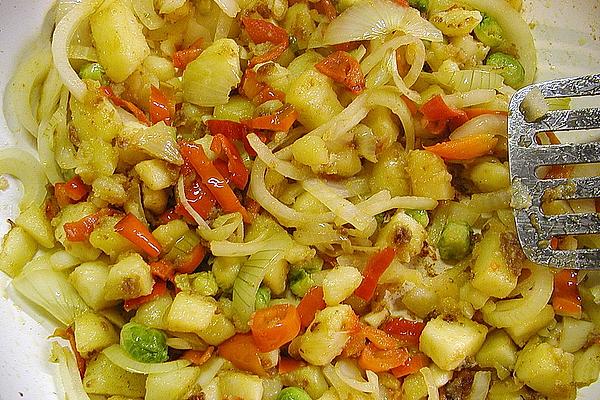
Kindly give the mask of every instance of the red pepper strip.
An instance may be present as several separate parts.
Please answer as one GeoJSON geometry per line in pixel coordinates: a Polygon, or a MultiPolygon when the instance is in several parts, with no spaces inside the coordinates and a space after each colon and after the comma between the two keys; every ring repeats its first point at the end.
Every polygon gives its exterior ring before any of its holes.
{"type": "Polygon", "coordinates": [[[67,327],[69,328],[63,329],[57,329],[54,333],[54,335],[62,338],[68,341],[70,345],[71,349],[75,356],[79,373],[82,379],[84,375],[86,370],[86,361],[81,355],[77,349],[74,332],[72,326],[67,327]]]}
{"type": "Polygon", "coordinates": [[[464,111],[457,109],[452,108],[447,105],[441,95],[436,95],[420,107],[419,111],[424,115],[427,120],[433,121],[448,120],[466,115],[464,111]]]}
{"type": "Polygon", "coordinates": [[[300,317],[301,322],[301,326],[304,328],[308,327],[314,319],[317,312],[326,308],[326,304],[324,300],[323,288],[319,286],[315,286],[310,289],[304,296],[298,305],[297,310],[300,317]]]}
{"type": "MultiPolygon", "coordinates": [[[[206,219],[210,216],[214,209],[216,204],[216,200],[209,190],[208,187],[197,179],[195,179],[188,184],[186,179],[184,182],[184,193],[186,198],[193,209],[201,216],[206,219]]],[[[190,215],[184,209],[186,215],[190,215]]]]}
{"type": "Polygon", "coordinates": [[[418,108],[415,102],[408,98],[408,97],[404,95],[403,94],[402,99],[408,108],[411,114],[412,115],[416,115],[418,112],[418,108]]]}
{"type": "Polygon", "coordinates": [[[381,372],[388,371],[391,369],[396,368],[404,364],[408,358],[408,351],[404,348],[400,348],[385,350],[380,350],[372,344],[368,344],[363,351],[359,359],[358,363],[361,368],[375,372],[381,372]]]}
{"type": "Polygon", "coordinates": [[[221,157],[225,156],[227,160],[227,168],[231,175],[231,180],[234,186],[242,190],[246,187],[249,178],[249,174],[248,170],[244,164],[238,150],[235,146],[225,135],[218,134],[213,137],[211,145],[211,150],[216,153],[221,157]]]}
{"type": "Polygon", "coordinates": [[[445,160],[467,160],[489,154],[497,144],[498,140],[494,135],[488,134],[478,134],[462,138],[439,143],[432,146],[424,147],[426,150],[436,154],[445,160]]]}
{"type": "Polygon", "coordinates": [[[215,350],[214,346],[210,346],[204,351],[190,350],[186,350],[181,357],[181,358],[189,361],[193,364],[198,366],[203,364],[207,362],[210,358],[215,350]]]}
{"type": "Polygon", "coordinates": [[[165,95],[159,89],[154,86],[151,86],[150,106],[149,110],[152,124],[155,124],[161,121],[163,121],[166,125],[171,126],[172,122],[172,110],[174,110],[173,106],[165,95]]]}
{"type": "Polygon", "coordinates": [[[220,356],[230,361],[233,365],[239,369],[251,372],[259,376],[265,377],[267,374],[262,365],[260,359],[259,352],[254,339],[251,333],[238,333],[218,346],[218,352],[220,356]]]}
{"type": "Polygon", "coordinates": [[[180,50],[173,53],[172,61],[175,68],[182,69],[186,69],[187,65],[196,59],[200,55],[203,50],[201,49],[203,41],[201,37],[193,43],[186,49],[180,50]]]}
{"type": "Polygon", "coordinates": [[[248,133],[247,127],[244,125],[238,122],[227,120],[207,120],[206,124],[210,133],[214,136],[219,135],[223,135],[233,140],[242,140],[248,133]]]}
{"type": "Polygon", "coordinates": [[[259,105],[269,100],[279,100],[283,102],[285,98],[285,94],[270,87],[267,83],[259,81],[256,72],[249,68],[245,70],[240,88],[240,92],[253,101],[254,104],[259,105]]]}
{"type": "Polygon", "coordinates": [[[294,107],[290,105],[286,105],[271,115],[262,116],[247,120],[242,120],[241,122],[251,129],[257,129],[287,132],[295,122],[298,116],[298,114],[294,107]]]}
{"type": "Polygon", "coordinates": [[[175,271],[174,267],[168,261],[164,260],[160,260],[155,262],[151,262],[150,265],[151,274],[156,277],[164,281],[169,281],[174,282],[175,271]]]}
{"type": "Polygon", "coordinates": [[[406,0],[394,0],[395,3],[403,7],[408,7],[410,6],[408,1],[406,0]]]}
{"type": "Polygon", "coordinates": [[[133,103],[126,100],[122,99],[115,94],[110,86],[101,86],[100,91],[113,102],[116,106],[124,108],[128,110],[142,123],[148,126],[152,125],[151,124],[146,115],[146,114],[133,103]]]}
{"type": "Polygon", "coordinates": [[[396,249],[392,247],[387,247],[374,255],[369,259],[363,273],[364,277],[359,287],[355,290],[354,294],[367,302],[371,300],[375,292],[376,287],[380,277],[390,265],[394,258],[396,253],[396,249]]]}
{"type": "Polygon", "coordinates": [[[385,332],[392,335],[403,343],[418,346],[420,336],[426,324],[423,322],[409,320],[401,318],[393,318],[385,323],[382,328],[385,332]]]}
{"type": "Polygon", "coordinates": [[[354,50],[358,48],[362,45],[366,43],[367,42],[361,41],[354,41],[350,42],[340,43],[332,46],[335,50],[348,52],[354,50]]]}
{"type": "Polygon", "coordinates": [[[402,343],[397,339],[382,330],[376,328],[366,324],[360,322],[360,328],[366,337],[373,345],[379,349],[383,350],[387,350],[394,349],[401,347],[402,343]]]}
{"type": "Polygon", "coordinates": [[[327,17],[330,21],[336,18],[337,14],[337,11],[331,0],[321,0],[316,3],[314,3],[314,7],[318,12],[318,13],[323,15],[327,17]]]}
{"type": "Polygon", "coordinates": [[[409,355],[407,360],[402,365],[395,368],[391,369],[391,373],[397,378],[399,378],[418,372],[421,368],[426,367],[429,363],[429,358],[422,353],[417,353],[409,355]]]}
{"type": "Polygon", "coordinates": [[[361,329],[359,324],[357,329],[351,330],[349,340],[347,341],[341,354],[342,357],[349,358],[357,358],[361,355],[363,351],[366,346],[366,336],[365,332],[361,329]]]}
{"type": "Polygon", "coordinates": [[[489,114],[503,116],[507,116],[508,112],[507,111],[497,110],[492,110],[481,108],[466,108],[462,110],[466,113],[468,119],[471,119],[481,115],[485,115],[489,114]]]}
{"type": "Polygon", "coordinates": [[[342,84],[353,93],[359,93],[363,91],[365,87],[365,79],[359,64],[357,60],[348,53],[343,51],[336,51],[325,58],[316,64],[315,67],[318,71],[331,78],[336,82],[342,84]]]}
{"type": "Polygon", "coordinates": [[[181,217],[178,213],[175,207],[172,208],[162,213],[158,218],[159,225],[160,224],[166,224],[171,221],[180,219],[181,217]]]}
{"type": "Polygon", "coordinates": [[[154,284],[152,290],[150,294],[138,297],[133,299],[129,299],[124,301],[124,310],[128,312],[138,308],[142,305],[151,301],[167,293],[167,289],[166,282],[162,280],[157,280],[154,284]]]}
{"type": "Polygon", "coordinates": [[[194,272],[203,260],[206,254],[206,248],[199,244],[192,249],[191,253],[186,256],[183,260],[180,260],[176,263],[175,268],[178,273],[190,273],[194,272]]]}
{"type": "Polygon", "coordinates": [[[111,209],[102,209],[94,213],[84,217],[77,221],[65,223],[63,227],[68,241],[75,242],[79,242],[87,240],[98,222],[103,216],[114,215],[118,212],[111,209]]]}
{"type": "Polygon", "coordinates": [[[45,214],[48,220],[52,220],[59,212],[60,211],[60,207],[58,203],[58,200],[53,196],[49,196],[51,197],[47,197],[47,199],[45,203],[45,214]]]}
{"type": "Polygon", "coordinates": [[[274,61],[278,58],[284,53],[288,46],[287,42],[276,45],[266,52],[262,54],[253,56],[248,65],[250,69],[256,65],[270,61],[274,61]]]}
{"type": "Polygon", "coordinates": [[[240,212],[245,222],[249,223],[251,219],[245,208],[241,204],[239,200],[231,188],[225,184],[225,180],[205,154],[201,146],[194,143],[186,142],[182,142],[181,147],[182,155],[189,161],[201,178],[203,183],[207,185],[209,191],[213,194],[217,201],[226,212],[240,212]]]}
{"type": "Polygon", "coordinates": [[[144,251],[149,257],[158,257],[161,251],[161,247],[159,242],[152,234],[148,228],[136,217],[132,214],[128,214],[116,224],[114,230],[127,239],[137,247],[144,251]]]}
{"type": "Polygon", "coordinates": [[[278,366],[278,373],[281,375],[291,372],[306,365],[306,363],[301,360],[298,360],[283,356],[280,355],[278,366]]]}
{"type": "Polygon", "coordinates": [[[63,206],[69,204],[83,200],[86,198],[90,191],[90,187],[84,183],[79,176],[76,176],[64,183],[56,183],[54,186],[55,196],[59,202],[59,205],[63,206]]]}
{"type": "Polygon", "coordinates": [[[242,22],[247,33],[250,38],[254,43],[259,44],[267,42],[270,42],[274,44],[288,43],[288,34],[286,30],[263,19],[255,19],[247,17],[243,17],[242,22]]]}
{"type": "MultiPolygon", "coordinates": [[[[574,165],[552,165],[547,172],[544,179],[551,179],[568,178],[572,177],[574,169],[574,165]]],[[[554,132],[547,132],[546,134],[549,140],[551,145],[561,144],[561,142],[554,132]]]]}
{"type": "Polygon", "coordinates": [[[557,315],[567,316],[579,319],[582,315],[582,303],[577,284],[577,271],[565,269],[560,271],[554,275],[554,290],[552,296],[552,305],[557,315]]]}

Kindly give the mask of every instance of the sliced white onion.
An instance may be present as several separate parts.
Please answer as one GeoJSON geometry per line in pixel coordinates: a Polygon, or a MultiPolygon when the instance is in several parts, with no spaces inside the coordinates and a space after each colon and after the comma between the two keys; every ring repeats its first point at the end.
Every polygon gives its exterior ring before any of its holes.
{"type": "Polygon", "coordinates": [[[47,178],[51,184],[64,181],[61,171],[56,162],[54,152],[54,135],[57,122],[52,119],[50,120],[45,120],[40,123],[37,139],[37,149],[42,167],[47,178]]]}
{"type": "Polygon", "coordinates": [[[366,371],[367,381],[363,379],[360,369],[349,359],[342,359],[335,363],[334,370],[337,376],[347,385],[353,389],[363,393],[379,393],[379,383],[377,374],[369,370],[366,371]]]}
{"type": "Polygon", "coordinates": [[[266,164],[269,168],[273,169],[282,175],[288,178],[300,181],[309,178],[311,174],[305,169],[302,169],[292,164],[291,162],[282,160],[273,154],[269,148],[261,141],[255,133],[251,133],[247,137],[249,144],[255,151],[259,159],[266,164]]]}
{"type": "Polygon", "coordinates": [[[372,0],[370,1],[360,2],[344,11],[330,23],[325,32],[323,40],[324,45],[332,45],[346,42],[375,39],[399,31],[426,40],[440,43],[443,39],[442,33],[428,21],[422,18],[418,10],[408,7],[404,7],[394,2],[387,0],[372,0]]]}
{"type": "Polygon", "coordinates": [[[396,35],[378,47],[363,59],[361,63],[360,63],[363,74],[367,74],[379,63],[384,59],[389,50],[395,50],[402,46],[415,42],[419,39],[409,35],[396,35]]]}
{"type": "Polygon", "coordinates": [[[500,75],[494,72],[478,70],[459,70],[457,71],[443,71],[433,72],[433,75],[441,85],[448,87],[455,91],[464,92],[476,89],[498,89],[503,86],[504,78],[500,75]]]}
{"type": "Polygon", "coordinates": [[[309,133],[311,135],[317,135],[322,137],[327,142],[336,142],[346,133],[352,128],[358,124],[361,120],[365,118],[369,111],[367,104],[367,100],[369,96],[368,92],[364,92],[358,96],[340,113],[324,124],[318,127],[309,133]]]}
{"type": "Polygon", "coordinates": [[[51,67],[42,86],[39,102],[37,109],[37,118],[40,122],[45,119],[49,119],[55,111],[60,100],[62,88],[64,87],[55,68],[51,67]]]}
{"type": "Polygon", "coordinates": [[[491,134],[507,137],[507,125],[508,123],[507,116],[490,114],[484,114],[473,118],[462,125],[450,134],[450,139],[453,140],[460,139],[481,134],[491,134]]]}
{"type": "Polygon", "coordinates": [[[386,64],[388,69],[388,71],[391,75],[396,86],[404,95],[417,104],[421,103],[421,97],[419,93],[413,90],[409,89],[403,79],[400,75],[398,71],[396,56],[395,52],[391,52],[388,56],[386,64]]]}
{"type": "Polygon", "coordinates": [[[225,359],[221,358],[222,357],[213,356],[205,363],[199,367],[202,371],[199,376],[196,382],[199,385],[203,388],[210,383],[225,363],[225,359]]]}
{"type": "Polygon", "coordinates": [[[550,111],[550,107],[540,89],[535,86],[524,98],[522,104],[522,108],[525,118],[527,122],[533,122],[543,117],[550,111]]]}
{"type": "Polygon", "coordinates": [[[191,364],[189,361],[183,359],[161,363],[146,363],[137,361],[130,357],[120,345],[115,344],[103,350],[102,353],[115,365],[130,372],[141,374],[155,374],[171,372],[185,367],[191,364]]]}
{"type": "Polygon", "coordinates": [[[227,241],[212,241],[210,244],[211,253],[215,256],[227,256],[231,257],[244,256],[248,256],[269,248],[270,248],[270,244],[266,235],[262,233],[259,237],[251,241],[243,243],[239,243],[227,241]]]}
{"type": "Polygon", "coordinates": [[[241,213],[237,212],[220,216],[214,221],[212,229],[207,230],[199,227],[198,230],[199,235],[204,239],[211,242],[214,241],[222,241],[226,240],[241,227],[243,230],[243,219],[241,213]]]}
{"type": "Polygon", "coordinates": [[[223,12],[221,12],[218,17],[213,41],[216,41],[223,38],[227,38],[233,24],[234,19],[223,12]]]}
{"type": "Polygon", "coordinates": [[[165,22],[156,12],[154,5],[154,0],[132,0],[133,9],[136,15],[143,25],[150,30],[155,30],[162,27],[165,22]]]}
{"type": "Polygon", "coordinates": [[[439,393],[438,388],[435,382],[432,372],[428,367],[423,367],[420,371],[424,379],[425,383],[427,387],[428,397],[429,400],[439,400],[439,393]]]}
{"type": "Polygon", "coordinates": [[[68,54],[68,50],[72,37],[83,20],[92,14],[105,0],[90,0],[77,3],[58,23],[54,31],[52,42],[52,53],[55,66],[64,84],[78,101],[83,102],[88,89],[85,84],[72,67],[69,61],[68,54]]]}
{"type": "Polygon", "coordinates": [[[211,230],[207,222],[200,215],[191,205],[187,199],[185,195],[185,191],[183,179],[183,176],[180,176],[177,183],[177,193],[178,199],[184,208],[192,217],[201,229],[206,229],[211,230]]]}
{"type": "Polygon", "coordinates": [[[468,400],[486,400],[491,380],[491,371],[477,371],[474,376],[472,385],[468,400]]]}
{"type": "Polygon", "coordinates": [[[461,3],[478,10],[492,17],[499,23],[502,28],[503,36],[508,43],[514,44],[518,58],[522,65],[525,71],[523,86],[531,84],[535,77],[537,66],[537,54],[530,27],[519,12],[512,8],[509,3],[504,0],[460,0],[461,3]]]}
{"type": "Polygon", "coordinates": [[[340,196],[333,190],[323,181],[319,179],[314,178],[303,181],[302,185],[304,189],[315,197],[336,215],[344,221],[352,225],[359,230],[371,232],[376,229],[377,223],[373,217],[365,213],[352,203],[340,196]]]}
{"type": "Polygon", "coordinates": [[[404,81],[407,87],[412,87],[416,82],[420,75],[423,70],[426,58],[426,50],[424,44],[421,40],[416,40],[418,41],[413,42],[414,50],[414,56],[409,71],[404,78],[404,81]]]}
{"type": "Polygon", "coordinates": [[[377,88],[370,91],[368,101],[368,107],[369,109],[375,106],[382,106],[389,109],[398,116],[402,124],[405,136],[406,149],[410,150],[414,149],[415,141],[415,134],[413,120],[410,110],[402,98],[402,93],[395,87],[385,86],[387,87],[377,88]]]}
{"type": "Polygon", "coordinates": [[[32,206],[39,207],[43,204],[47,193],[45,187],[47,179],[43,169],[38,160],[30,153],[22,149],[10,147],[2,149],[0,153],[0,174],[9,174],[20,180],[23,187],[23,196],[20,202],[21,211],[32,206]]]}
{"type": "Polygon", "coordinates": [[[238,12],[241,10],[239,5],[237,1],[235,0],[214,0],[217,4],[226,15],[232,18],[235,18],[238,12]]]}
{"type": "Polygon", "coordinates": [[[329,222],[333,221],[334,217],[333,213],[312,214],[300,213],[285,205],[271,194],[266,187],[265,180],[266,164],[259,160],[255,160],[251,169],[250,188],[252,198],[258,202],[263,208],[276,218],[283,225],[287,227],[298,227],[311,222],[329,222]]]}
{"type": "Polygon", "coordinates": [[[85,392],[75,358],[72,352],[66,347],[59,345],[56,341],[52,341],[51,354],[52,357],[58,364],[60,383],[64,391],[64,395],[66,399],[90,400],[89,395],[85,392]]]}
{"type": "Polygon", "coordinates": [[[448,106],[455,108],[463,108],[481,104],[486,103],[494,99],[496,91],[492,89],[477,89],[466,92],[461,92],[443,96],[445,101],[448,106]]]}
{"type": "Polygon", "coordinates": [[[69,59],[85,60],[91,62],[98,62],[98,58],[97,53],[95,49],[91,47],[73,44],[68,48],[68,53],[69,59]]]}

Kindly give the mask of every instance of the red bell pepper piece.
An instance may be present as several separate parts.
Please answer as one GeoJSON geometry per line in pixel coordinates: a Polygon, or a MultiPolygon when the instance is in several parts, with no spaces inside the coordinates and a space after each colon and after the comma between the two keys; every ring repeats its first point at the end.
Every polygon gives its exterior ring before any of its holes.
{"type": "Polygon", "coordinates": [[[238,122],[227,120],[207,120],[206,124],[210,133],[214,136],[219,135],[223,135],[230,139],[235,140],[242,140],[248,133],[247,127],[245,125],[238,122]]]}
{"type": "Polygon", "coordinates": [[[251,219],[245,208],[241,204],[239,200],[233,191],[225,182],[224,178],[215,167],[205,154],[201,146],[190,142],[182,142],[181,149],[182,154],[191,164],[201,178],[203,183],[208,187],[209,191],[213,194],[217,201],[226,212],[240,212],[245,222],[249,223],[251,219]]]}
{"type": "Polygon", "coordinates": [[[359,64],[357,60],[348,53],[343,51],[336,51],[325,58],[316,64],[315,68],[325,75],[331,78],[336,82],[342,84],[352,92],[355,93],[359,93],[363,91],[365,87],[365,79],[359,64]]]}
{"type": "Polygon", "coordinates": [[[324,309],[326,306],[324,299],[323,288],[319,286],[315,286],[310,289],[304,296],[298,305],[297,310],[300,317],[301,322],[301,326],[304,328],[308,327],[314,319],[317,312],[324,309]]]}
{"type": "Polygon", "coordinates": [[[133,299],[129,299],[124,301],[124,307],[125,311],[130,311],[138,308],[142,305],[151,301],[167,293],[167,289],[166,282],[162,280],[158,280],[154,283],[152,291],[150,294],[138,297],[133,299]]]}
{"type": "Polygon", "coordinates": [[[63,227],[68,241],[75,242],[79,242],[87,240],[98,222],[103,216],[114,215],[118,212],[111,209],[101,209],[101,210],[86,216],[77,221],[65,223],[63,227]]]}
{"type": "Polygon", "coordinates": [[[552,305],[557,315],[566,316],[580,319],[582,315],[582,301],[577,284],[577,271],[565,269],[560,271],[554,275],[554,290],[552,296],[552,305]]]}
{"type": "Polygon", "coordinates": [[[79,176],[76,176],[64,183],[56,183],[54,186],[54,195],[58,202],[59,206],[63,207],[66,205],[75,203],[84,200],[90,192],[90,187],[84,183],[79,176]]]}
{"type": "Polygon", "coordinates": [[[133,103],[129,101],[123,99],[117,96],[113,91],[111,87],[107,86],[101,86],[99,90],[117,106],[124,108],[128,110],[142,123],[148,126],[152,125],[151,124],[147,117],[145,113],[133,103]]]}
{"type": "Polygon", "coordinates": [[[174,67],[180,69],[185,69],[189,63],[193,61],[201,54],[203,50],[201,49],[203,41],[201,37],[193,43],[186,49],[180,50],[173,53],[172,59],[174,67]]]}
{"type": "Polygon", "coordinates": [[[423,322],[409,320],[401,318],[393,318],[385,323],[382,328],[385,332],[392,335],[403,343],[415,346],[419,345],[419,338],[426,324],[423,322]]]}
{"type": "Polygon", "coordinates": [[[174,282],[175,271],[174,267],[168,261],[164,260],[160,260],[158,261],[152,262],[148,265],[150,265],[151,274],[156,277],[164,281],[169,281],[174,282]]]}
{"type": "Polygon", "coordinates": [[[152,124],[155,124],[161,121],[163,121],[166,125],[171,126],[172,122],[172,114],[173,106],[164,93],[154,86],[151,86],[150,107],[150,111],[149,109],[152,124]]]}
{"type": "Polygon", "coordinates": [[[227,160],[227,167],[231,177],[231,181],[235,187],[241,190],[245,188],[248,182],[249,174],[248,170],[244,164],[238,150],[235,146],[225,135],[218,134],[213,137],[211,145],[211,150],[218,154],[221,157],[225,157],[227,160]]]}
{"type": "Polygon", "coordinates": [[[206,248],[198,243],[186,257],[176,262],[175,268],[178,273],[190,273],[194,272],[203,260],[206,254],[206,248]]]}
{"type": "Polygon", "coordinates": [[[419,353],[410,354],[403,364],[395,368],[391,368],[391,373],[397,378],[399,378],[418,372],[421,368],[426,367],[429,363],[429,358],[424,354],[419,352],[419,353]]]}
{"type": "Polygon", "coordinates": [[[201,365],[207,362],[210,358],[215,350],[214,346],[209,346],[205,351],[191,350],[187,350],[182,354],[181,358],[189,361],[193,364],[197,366],[201,365]]]}
{"type": "Polygon", "coordinates": [[[368,261],[363,274],[363,279],[359,287],[355,290],[354,294],[362,299],[366,301],[370,301],[374,295],[377,284],[381,276],[389,266],[395,257],[396,251],[394,247],[388,247],[373,255],[368,261]]]}
{"type": "Polygon", "coordinates": [[[242,120],[241,122],[251,129],[256,129],[287,132],[292,127],[298,116],[298,114],[294,107],[290,105],[286,105],[271,115],[262,116],[247,120],[242,120]]]}
{"type": "Polygon", "coordinates": [[[158,257],[161,251],[161,247],[159,242],[152,234],[148,228],[136,217],[132,214],[128,214],[116,224],[114,230],[127,239],[137,247],[145,252],[149,257],[158,257]]]}
{"type": "Polygon", "coordinates": [[[275,44],[288,43],[288,34],[286,30],[263,19],[256,19],[247,17],[243,17],[242,22],[248,35],[253,42],[257,44],[268,42],[275,44]]]}
{"type": "Polygon", "coordinates": [[[327,17],[330,21],[336,18],[337,14],[337,11],[334,4],[333,4],[331,0],[321,0],[319,1],[312,4],[314,4],[314,8],[321,14],[327,17]]]}

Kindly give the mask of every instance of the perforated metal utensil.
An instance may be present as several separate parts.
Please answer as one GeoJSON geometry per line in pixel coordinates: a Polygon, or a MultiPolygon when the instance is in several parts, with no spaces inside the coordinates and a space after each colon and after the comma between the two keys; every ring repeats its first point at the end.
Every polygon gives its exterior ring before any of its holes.
{"type": "Polygon", "coordinates": [[[554,267],[584,269],[600,269],[600,249],[557,250],[551,245],[552,239],[566,235],[575,235],[600,233],[600,213],[545,215],[541,208],[544,194],[552,193],[552,199],[581,199],[600,198],[600,177],[541,179],[536,175],[536,169],[541,166],[546,166],[600,162],[600,142],[569,144],[541,145],[536,140],[536,136],[542,132],[576,131],[600,129],[600,108],[589,108],[551,111],[538,120],[531,122],[527,121],[522,105],[527,94],[534,88],[538,87],[545,98],[554,98],[590,96],[600,96],[600,74],[588,76],[555,80],[531,85],[521,89],[514,94],[509,105],[508,134],[508,148],[511,180],[513,186],[512,205],[514,212],[519,240],[526,255],[533,262],[554,267]]]}

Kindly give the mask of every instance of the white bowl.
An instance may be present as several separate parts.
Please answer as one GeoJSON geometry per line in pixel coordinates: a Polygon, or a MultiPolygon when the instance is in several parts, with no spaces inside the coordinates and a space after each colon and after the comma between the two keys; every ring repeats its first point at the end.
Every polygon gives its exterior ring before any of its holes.
{"type": "MultiPolygon", "coordinates": [[[[600,3],[596,0],[525,0],[525,14],[533,29],[539,56],[538,69],[538,80],[580,75],[600,72],[600,3]]],[[[23,310],[24,304],[15,305],[5,292],[9,280],[0,272],[0,400],[52,400],[64,398],[56,388],[53,368],[49,363],[49,344],[47,338],[55,329],[47,322],[38,322],[23,310]]],[[[51,5],[51,0],[0,0],[0,88],[2,92],[27,47],[36,39],[47,12],[51,5]]],[[[10,189],[0,192],[0,237],[9,229],[5,218],[15,218],[17,211],[16,200],[19,192],[18,185],[13,184],[10,189]]],[[[0,148],[14,144],[29,144],[28,138],[16,137],[8,131],[4,118],[0,114],[0,148]]],[[[596,399],[600,397],[600,383],[580,391],[580,399],[596,399]]],[[[0,107],[3,100],[0,95],[0,107]]]]}

